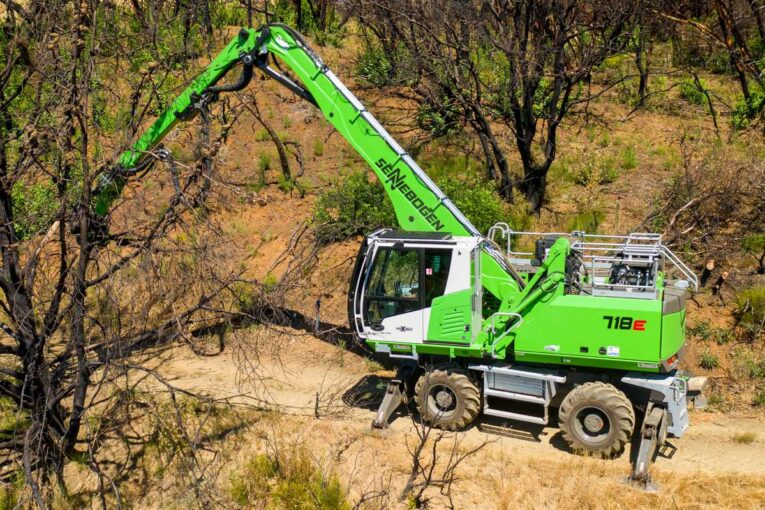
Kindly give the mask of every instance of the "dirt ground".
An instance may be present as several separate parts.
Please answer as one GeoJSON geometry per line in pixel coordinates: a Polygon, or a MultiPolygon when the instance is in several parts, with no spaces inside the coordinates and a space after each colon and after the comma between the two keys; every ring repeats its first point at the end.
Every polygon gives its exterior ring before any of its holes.
{"type": "MultiPolygon", "coordinates": [[[[256,451],[262,451],[269,437],[277,435],[283,443],[306,445],[318,461],[335,471],[348,488],[351,499],[383,483],[391,493],[390,507],[407,506],[398,499],[412,459],[406,446],[415,444],[415,425],[409,416],[396,415],[387,431],[371,430],[370,423],[390,372],[375,372],[364,358],[304,333],[276,337],[257,332],[259,349],[251,349],[255,330],[240,332],[237,341],[219,356],[198,357],[185,347],[172,348],[154,361],[159,372],[175,386],[218,397],[230,396],[243,403],[256,401],[273,409],[268,418],[226,440],[231,461],[226,469],[234,469],[256,451]]],[[[629,471],[629,454],[610,461],[577,457],[568,452],[556,428],[530,428],[507,422],[484,420],[441,445],[447,453],[454,438],[460,441],[459,451],[490,443],[460,465],[453,496],[456,508],[765,508],[765,424],[759,419],[695,411],[691,416],[692,426],[683,438],[670,440],[676,450],[658,458],[652,472],[660,490],[654,494],[627,487],[621,480],[629,471]],[[750,443],[739,438],[745,433],[754,438],[750,443]]],[[[434,509],[444,507],[449,499],[433,489],[430,504],[434,509]]],[[[168,502],[155,494],[146,504],[158,508],[168,502]]]]}

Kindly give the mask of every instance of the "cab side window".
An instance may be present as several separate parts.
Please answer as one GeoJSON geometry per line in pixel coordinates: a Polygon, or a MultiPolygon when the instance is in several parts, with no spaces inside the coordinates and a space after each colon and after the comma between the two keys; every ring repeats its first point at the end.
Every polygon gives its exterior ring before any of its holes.
{"type": "Polygon", "coordinates": [[[365,294],[367,322],[371,324],[376,324],[388,317],[418,310],[421,308],[420,287],[420,250],[400,250],[389,248],[382,248],[377,253],[365,294]]]}

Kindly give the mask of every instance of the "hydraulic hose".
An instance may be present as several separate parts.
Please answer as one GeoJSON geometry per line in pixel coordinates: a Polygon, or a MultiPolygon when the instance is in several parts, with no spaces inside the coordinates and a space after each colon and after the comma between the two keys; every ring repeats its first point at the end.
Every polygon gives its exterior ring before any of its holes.
{"type": "Polygon", "coordinates": [[[204,92],[208,94],[216,94],[224,92],[234,92],[242,90],[249,84],[253,76],[254,65],[255,61],[250,54],[243,56],[243,69],[241,74],[237,81],[228,85],[212,86],[208,87],[204,92]]]}

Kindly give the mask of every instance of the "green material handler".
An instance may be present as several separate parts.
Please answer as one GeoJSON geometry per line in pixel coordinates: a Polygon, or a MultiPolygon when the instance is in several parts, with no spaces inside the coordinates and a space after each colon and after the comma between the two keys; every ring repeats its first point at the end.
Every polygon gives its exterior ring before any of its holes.
{"type": "Polygon", "coordinates": [[[364,159],[384,185],[396,213],[399,228],[374,231],[365,238],[357,255],[348,295],[349,325],[378,355],[391,359],[399,370],[389,385],[372,426],[383,428],[400,404],[413,400],[423,420],[441,428],[462,430],[482,415],[545,426],[555,419],[572,450],[609,457],[619,454],[632,439],[633,481],[648,484],[648,467],[670,437],[680,437],[688,427],[687,397],[689,377],[677,371],[685,339],[687,288],[697,286],[696,275],[663,244],[659,234],[640,233],[617,237],[582,233],[515,232],[506,224],[497,224],[483,236],[321,60],[297,32],[281,24],[271,24],[256,30],[242,29],[234,39],[100,179],[93,206],[96,214],[105,219],[126,184],[156,161],[160,142],[178,121],[192,118],[221,94],[246,88],[256,68],[316,107],[364,159]],[[232,84],[217,85],[230,70],[242,66],[241,77],[232,84]]]}

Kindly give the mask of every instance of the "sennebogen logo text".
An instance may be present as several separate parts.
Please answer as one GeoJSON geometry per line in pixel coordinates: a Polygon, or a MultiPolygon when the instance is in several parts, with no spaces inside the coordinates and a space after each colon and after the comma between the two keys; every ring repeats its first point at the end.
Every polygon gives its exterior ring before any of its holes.
{"type": "Polygon", "coordinates": [[[416,195],[406,182],[406,176],[401,173],[400,169],[393,167],[381,158],[376,162],[376,166],[385,174],[387,178],[383,183],[389,183],[392,190],[398,190],[436,231],[443,229],[444,225],[437,217],[432,209],[426,206],[423,200],[416,195]]]}

